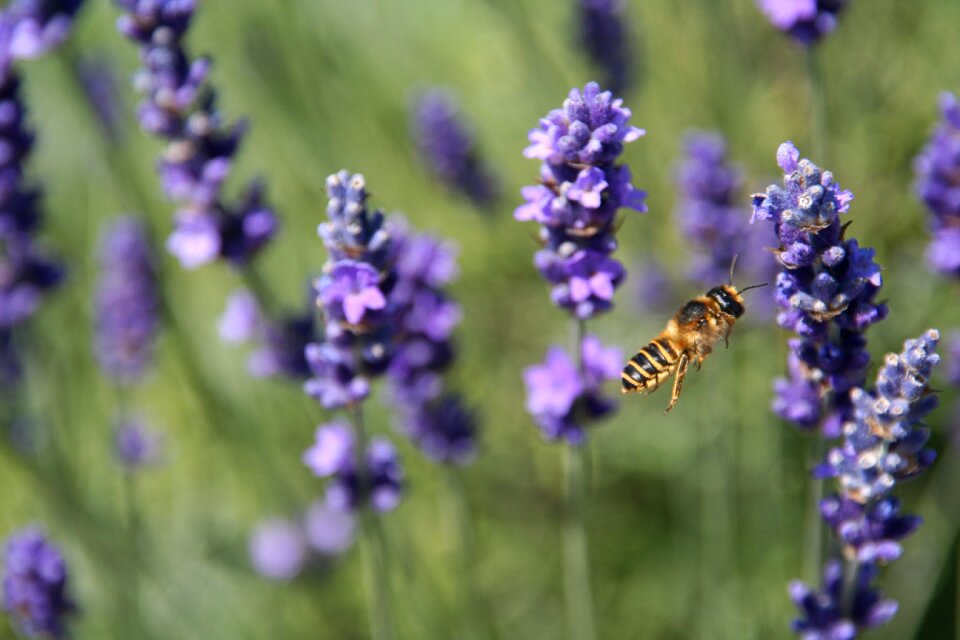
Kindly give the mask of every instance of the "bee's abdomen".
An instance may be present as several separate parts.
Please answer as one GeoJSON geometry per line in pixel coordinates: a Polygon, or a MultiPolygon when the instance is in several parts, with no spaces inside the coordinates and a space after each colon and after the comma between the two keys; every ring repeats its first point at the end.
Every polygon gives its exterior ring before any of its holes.
{"type": "Polygon", "coordinates": [[[622,388],[624,392],[637,391],[656,388],[669,374],[677,360],[678,355],[667,340],[659,338],[652,341],[631,358],[622,371],[622,388]]]}

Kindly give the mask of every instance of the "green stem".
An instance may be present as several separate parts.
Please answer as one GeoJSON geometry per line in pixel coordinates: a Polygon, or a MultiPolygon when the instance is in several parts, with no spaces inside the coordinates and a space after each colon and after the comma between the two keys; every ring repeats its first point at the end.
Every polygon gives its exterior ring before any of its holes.
{"type": "Polygon", "coordinates": [[[585,478],[585,463],[586,445],[564,447],[564,453],[566,488],[566,519],[564,529],[564,558],[566,605],[571,636],[575,640],[594,640],[595,636],[590,570],[585,522],[586,483],[585,478]]]}
{"type": "Polygon", "coordinates": [[[459,540],[459,563],[463,579],[459,581],[462,587],[462,607],[466,614],[469,628],[478,637],[497,638],[498,634],[494,623],[490,604],[478,584],[476,535],[461,469],[446,466],[447,484],[451,508],[455,521],[456,533],[459,540]]]}
{"type": "Polygon", "coordinates": [[[821,167],[829,162],[829,137],[827,115],[827,106],[824,79],[822,69],[816,57],[815,48],[809,47],[806,52],[806,66],[810,87],[811,119],[811,155],[821,167]]]}
{"type": "MultiPolygon", "coordinates": [[[[365,501],[360,508],[360,543],[363,566],[369,621],[372,640],[391,640],[395,637],[392,612],[390,607],[389,582],[387,567],[387,547],[381,520],[365,501]]],[[[367,441],[361,407],[358,403],[350,413],[350,417],[355,436],[355,464],[358,471],[366,467],[367,441]]]]}
{"type": "MultiPolygon", "coordinates": [[[[579,446],[564,446],[565,494],[566,498],[564,532],[564,570],[566,605],[571,637],[575,640],[595,640],[595,630],[586,525],[586,460],[587,444],[579,446]]],[[[574,346],[579,372],[583,373],[582,346],[585,335],[585,321],[577,320],[574,325],[574,346]]]]}
{"type": "Polygon", "coordinates": [[[125,596],[128,600],[127,613],[128,637],[143,637],[143,627],[140,603],[140,568],[143,560],[140,517],[138,503],[135,471],[129,470],[124,472],[123,479],[127,516],[127,526],[130,545],[135,557],[135,561],[128,574],[129,581],[125,596]]]}

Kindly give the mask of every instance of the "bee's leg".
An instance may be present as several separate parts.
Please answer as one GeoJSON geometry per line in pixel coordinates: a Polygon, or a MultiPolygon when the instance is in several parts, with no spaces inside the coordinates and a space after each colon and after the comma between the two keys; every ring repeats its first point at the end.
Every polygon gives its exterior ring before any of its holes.
{"type": "Polygon", "coordinates": [[[664,413],[665,415],[669,413],[676,403],[682,390],[683,383],[686,373],[689,359],[685,352],[681,356],[678,362],[678,366],[672,390],[671,400],[664,413]]]}

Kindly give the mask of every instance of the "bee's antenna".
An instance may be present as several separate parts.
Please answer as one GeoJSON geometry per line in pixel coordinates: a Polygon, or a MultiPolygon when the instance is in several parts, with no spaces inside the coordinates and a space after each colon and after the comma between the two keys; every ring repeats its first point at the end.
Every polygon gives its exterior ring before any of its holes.
{"type": "Polygon", "coordinates": [[[729,285],[733,287],[733,275],[738,256],[739,255],[735,254],[732,259],[729,272],[729,285]]]}
{"type": "Polygon", "coordinates": [[[743,288],[737,292],[741,294],[749,290],[763,287],[768,286],[769,283],[762,283],[760,284],[753,285],[743,288]]]}

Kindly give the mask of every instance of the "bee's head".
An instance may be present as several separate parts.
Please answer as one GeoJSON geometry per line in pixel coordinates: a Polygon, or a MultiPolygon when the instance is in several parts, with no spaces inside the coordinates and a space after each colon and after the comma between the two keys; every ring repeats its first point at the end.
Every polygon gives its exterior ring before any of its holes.
{"type": "Polygon", "coordinates": [[[707,297],[714,299],[718,304],[722,312],[738,319],[744,312],[744,301],[741,295],[732,285],[721,285],[714,288],[707,292],[707,297]]]}

